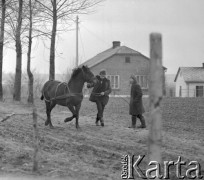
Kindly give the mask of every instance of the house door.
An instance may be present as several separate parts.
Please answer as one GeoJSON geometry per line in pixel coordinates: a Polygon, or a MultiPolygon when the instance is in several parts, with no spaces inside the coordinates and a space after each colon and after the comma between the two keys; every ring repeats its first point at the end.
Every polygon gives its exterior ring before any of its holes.
{"type": "Polygon", "coordinates": [[[204,92],[203,86],[196,86],[196,97],[203,97],[203,90],[204,92]]]}
{"type": "Polygon", "coordinates": [[[180,86],[179,93],[179,97],[182,97],[182,86],[180,86]]]}

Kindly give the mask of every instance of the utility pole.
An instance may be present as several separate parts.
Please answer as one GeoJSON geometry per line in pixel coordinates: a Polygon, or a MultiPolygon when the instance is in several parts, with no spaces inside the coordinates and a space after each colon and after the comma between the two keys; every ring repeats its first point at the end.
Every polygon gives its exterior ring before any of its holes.
{"type": "MultiPolygon", "coordinates": [[[[162,35],[159,33],[151,33],[150,36],[150,89],[150,98],[149,96],[150,102],[150,111],[151,125],[149,130],[148,147],[148,152],[149,158],[148,162],[156,161],[157,163],[161,164],[162,159],[161,155],[162,137],[162,116],[161,103],[163,96],[163,91],[164,93],[163,87],[164,87],[163,83],[164,75],[162,63],[162,35]]],[[[151,176],[156,180],[162,179],[161,178],[159,174],[158,173],[157,175],[155,171],[152,171],[151,176]]]]}
{"type": "Polygon", "coordinates": [[[79,19],[77,14],[76,21],[76,67],[78,67],[79,60],[78,57],[78,27],[79,19]]]}

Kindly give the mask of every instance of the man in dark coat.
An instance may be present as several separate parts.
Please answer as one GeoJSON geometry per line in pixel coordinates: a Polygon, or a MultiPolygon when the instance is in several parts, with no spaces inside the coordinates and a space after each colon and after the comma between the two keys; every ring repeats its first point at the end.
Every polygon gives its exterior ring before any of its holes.
{"type": "Polygon", "coordinates": [[[106,72],[105,70],[101,70],[99,74],[99,75],[96,76],[97,80],[97,83],[95,84],[88,84],[87,87],[89,88],[94,87],[90,96],[89,100],[96,103],[97,107],[97,111],[98,111],[96,118],[96,124],[98,127],[98,123],[100,120],[101,126],[105,126],[104,125],[103,113],[106,105],[107,105],[109,98],[109,94],[111,93],[111,89],[110,80],[109,81],[106,77],[106,72]]]}
{"type": "Polygon", "coordinates": [[[133,75],[131,75],[130,80],[131,85],[130,100],[130,104],[129,113],[132,117],[132,124],[130,128],[136,128],[136,122],[137,118],[139,118],[141,122],[141,126],[138,127],[143,128],[145,128],[146,127],[145,120],[142,114],[145,112],[142,101],[142,91],[140,86],[137,82],[137,80],[135,76],[133,75]]]}

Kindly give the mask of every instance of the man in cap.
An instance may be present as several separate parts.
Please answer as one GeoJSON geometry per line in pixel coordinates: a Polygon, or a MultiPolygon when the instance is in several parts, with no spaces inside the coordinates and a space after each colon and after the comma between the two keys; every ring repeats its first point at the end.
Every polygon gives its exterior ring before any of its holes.
{"type": "Polygon", "coordinates": [[[101,126],[104,126],[103,112],[104,112],[105,107],[107,104],[109,99],[109,95],[111,92],[110,80],[106,78],[106,71],[104,69],[100,71],[99,75],[96,76],[97,80],[97,83],[95,84],[88,84],[87,87],[89,88],[94,87],[90,96],[89,100],[96,103],[97,107],[97,111],[98,111],[96,118],[96,125],[98,126],[99,120],[101,124],[101,126]]]}
{"type": "Polygon", "coordinates": [[[142,98],[142,91],[140,86],[137,82],[135,75],[131,75],[130,78],[131,89],[130,96],[130,100],[129,113],[132,117],[132,126],[131,124],[130,128],[136,128],[136,122],[137,118],[139,118],[141,122],[141,126],[138,127],[141,128],[146,128],[145,120],[142,114],[145,112],[143,105],[142,98]]]}

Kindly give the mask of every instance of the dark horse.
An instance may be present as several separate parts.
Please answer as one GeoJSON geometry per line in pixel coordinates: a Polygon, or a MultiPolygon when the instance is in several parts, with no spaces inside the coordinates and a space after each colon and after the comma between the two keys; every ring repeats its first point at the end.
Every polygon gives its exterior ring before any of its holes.
{"type": "Polygon", "coordinates": [[[51,112],[53,108],[54,108],[56,104],[63,106],[67,106],[72,113],[72,116],[65,119],[64,122],[68,122],[72,120],[74,118],[76,118],[76,128],[79,128],[78,120],[79,118],[79,112],[83,98],[83,95],[82,90],[85,82],[92,83],[94,83],[96,79],[95,78],[93,74],[86,65],[81,67],[74,70],[68,83],[56,81],[54,80],[50,80],[45,83],[43,87],[42,92],[41,100],[45,99],[47,118],[45,122],[46,127],[48,124],[52,129],[53,127],[51,120],[51,112]]]}

